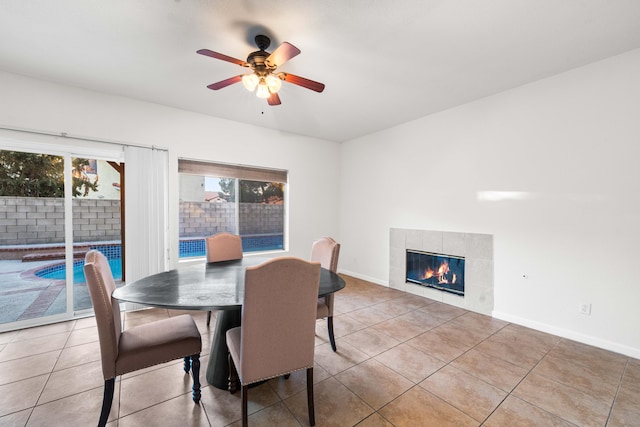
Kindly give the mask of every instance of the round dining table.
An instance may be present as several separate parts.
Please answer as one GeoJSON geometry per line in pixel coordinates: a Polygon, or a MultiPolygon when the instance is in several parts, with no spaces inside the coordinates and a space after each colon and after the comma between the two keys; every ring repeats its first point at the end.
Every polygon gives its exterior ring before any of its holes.
{"type": "MultiPolygon", "coordinates": [[[[237,260],[209,263],[203,263],[159,273],[134,281],[116,289],[111,296],[121,301],[154,307],[181,310],[220,310],[216,317],[216,325],[207,366],[206,377],[209,384],[225,391],[228,387],[228,369],[226,337],[226,331],[241,324],[241,310],[244,298],[244,281],[246,268],[263,263],[271,258],[250,256],[237,260]]],[[[345,287],[345,281],[337,274],[321,267],[320,281],[318,296],[320,297],[339,291],[345,287]]]]}

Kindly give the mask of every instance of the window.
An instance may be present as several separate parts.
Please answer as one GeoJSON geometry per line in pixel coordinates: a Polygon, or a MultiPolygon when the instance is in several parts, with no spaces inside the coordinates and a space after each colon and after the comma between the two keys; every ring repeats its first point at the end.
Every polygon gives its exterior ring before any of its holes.
{"type": "Polygon", "coordinates": [[[180,258],[205,256],[204,238],[219,232],[230,232],[242,236],[243,252],[252,252],[284,249],[285,211],[285,203],[287,172],[280,170],[195,161],[180,159],[179,164],[179,193],[180,197],[179,216],[180,258]]]}

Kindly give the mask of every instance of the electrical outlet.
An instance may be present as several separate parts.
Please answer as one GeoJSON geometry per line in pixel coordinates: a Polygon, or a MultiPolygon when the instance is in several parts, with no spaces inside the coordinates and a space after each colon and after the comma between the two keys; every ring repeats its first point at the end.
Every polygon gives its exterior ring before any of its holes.
{"type": "Polygon", "coordinates": [[[591,313],[591,304],[589,303],[585,303],[581,302],[579,306],[579,312],[582,314],[586,315],[590,315],[591,313]]]}

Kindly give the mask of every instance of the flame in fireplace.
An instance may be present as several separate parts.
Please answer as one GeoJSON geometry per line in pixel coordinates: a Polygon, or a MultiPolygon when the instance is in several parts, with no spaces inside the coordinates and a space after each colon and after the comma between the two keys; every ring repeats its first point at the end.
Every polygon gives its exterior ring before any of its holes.
{"type": "MultiPolygon", "coordinates": [[[[425,271],[420,280],[426,280],[436,276],[439,284],[445,284],[450,283],[446,276],[450,272],[449,264],[445,261],[443,261],[438,268],[437,271],[435,271],[429,267],[425,271]]],[[[456,283],[456,274],[452,275],[451,283],[456,283]]]]}

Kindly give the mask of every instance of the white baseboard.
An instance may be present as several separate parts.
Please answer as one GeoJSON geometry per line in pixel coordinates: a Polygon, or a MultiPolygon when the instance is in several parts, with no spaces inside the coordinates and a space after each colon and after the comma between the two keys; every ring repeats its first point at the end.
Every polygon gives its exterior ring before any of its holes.
{"type": "Polygon", "coordinates": [[[633,358],[640,359],[640,349],[631,347],[595,337],[547,324],[538,322],[501,312],[493,311],[492,314],[495,318],[544,332],[585,344],[590,345],[625,355],[633,358]]]}
{"type": "Polygon", "coordinates": [[[346,270],[339,269],[338,272],[339,273],[354,277],[359,279],[364,280],[380,285],[387,287],[389,286],[387,281],[385,281],[371,277],[367,276],[354,272],[346,270]]]}

